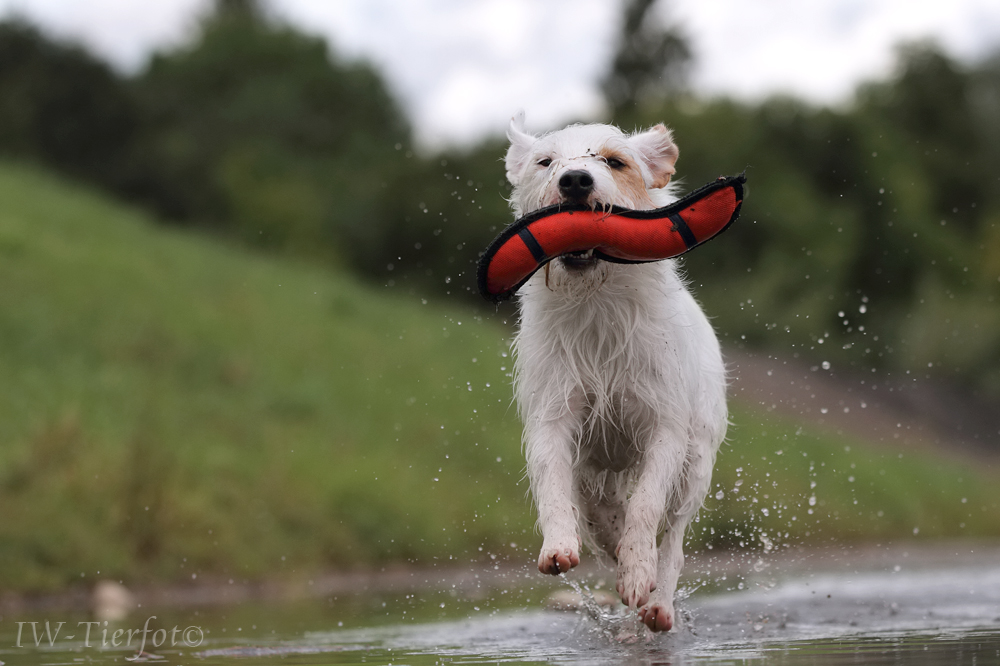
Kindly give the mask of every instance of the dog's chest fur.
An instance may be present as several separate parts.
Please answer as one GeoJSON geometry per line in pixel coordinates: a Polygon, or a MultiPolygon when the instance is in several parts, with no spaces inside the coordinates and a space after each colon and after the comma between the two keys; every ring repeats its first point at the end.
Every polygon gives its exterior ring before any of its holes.
{"type": "Polygon", "coordinates": [[[519,390],[518,403],[532,411],[537,407],[550,414],[568,408],[577,414],[578,464],[619,473],[637,465],[652,433],[670,414],[686,387],[677,346],[680,336],[671,336],[670,330],[683,322],[675,300],[686,295],[671,262],[637,267],[606,264],[602,287],[579,298],[544,283],[544,276],[526,285],[522,306],[522,325],[516,342],[519,374],[524,384],[536,387],[531,396],[519,390]],[[569,396],[570,404],[545,403],[547,396],[569,396]]]}

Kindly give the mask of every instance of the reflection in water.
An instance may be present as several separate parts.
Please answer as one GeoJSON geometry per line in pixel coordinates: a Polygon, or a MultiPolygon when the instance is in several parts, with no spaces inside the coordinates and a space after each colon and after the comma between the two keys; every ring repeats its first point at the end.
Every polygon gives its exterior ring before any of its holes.
{"type": "Polygon", "coordinates": [[[622,644],[609,639],[607,633],[589,620],[550,612],[530,612],[419,626],[311,635],[305,642],[271,647],[235,647],[207,650],[199,654],[205,663],[224,664],[236,657],[281,658],[298,657],[297,663],[401,663],[420,664],[443,663],[546,663],[601,664],[613,663],[666,664],[842,664],[981,664],[1000,663],[1000,629],[940,632],[899,632],[876,635],[856,634],[824,639],[773,641],[764,639],[721,641],[696,639],[689,633],[666,636],[644,644],[622,644]],[[318,654],[319,660],[306,658],[318,654]]]}
{"type": "MultiPolygon", "coordinates": [[[[621,609],[609,609],[587,599],[587,587],[574,584],[585,600],[578,612],[542,610],[539,604],[548,592],[535,577],[518,571],[500,588],[458,595],[454,590],[379,595],[374,593],[290,604],[242,604],[213,611],[157,612],[159,626],[194,624],[205,630],[205,641],[195,649],[159,649],[140,656],[139,661],[215,665],[243,663],[322,664],[546,663],[579,664],[633,663],[644,664],[1000,664],[1000,570],[991,552],[977,562],[927,568],[890,566],[865,572],[807,573],[784,580],[748,580],[747,590],[711,594],[702,589],[679,604],[682,626],[666,636],[653,636],[621,609]]],[[[135,655],[135,650],[85,647],[80,641],[59,641],[52,647],[23,640],[25,647],[14,647],[18,622],[37,618],[0,618],[0,661],[12,664],[118,663],[135,655]]],[[[67,627],[77,620],[66,617],[67,627]]]]}
{"type": "MultiPolygon", "coordinates": [[[[285,647],[288,655],[323,647],[347,651],[325,655],[325,663],[390,663],[484,662],[602,664],[620,662],[659,664],[711,663],[716,664],[969,664],[1000,663],[1000,570],[991,563],[957,569],[934,568],[910,570],[892,565],[881,572],[809,574],[774,585],[757,585],[755,590],[694,597],[682,603],[683,627],[667,636],[650,636],[632,615],[597,605],[579,584],[571,583],[584,597],[578,613],[517,610],[484,612],[452,621],[307,633],[305,640],[285,647]],[[629,633],[639,641],[622,641],[629,633]]],[[[224,650],[202,653],[206,659],[247,655],[244,647],[235,652],[224,650]]]]}

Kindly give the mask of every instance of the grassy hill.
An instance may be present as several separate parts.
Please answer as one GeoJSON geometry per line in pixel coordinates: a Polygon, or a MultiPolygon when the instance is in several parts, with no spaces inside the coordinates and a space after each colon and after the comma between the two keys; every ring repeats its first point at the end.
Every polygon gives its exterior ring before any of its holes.
{"type": "Polygon", "coordinates": [[[0,498],[0,586],[49,587],[67,582],[67,574],[184,578],[201,571],[252,575],[301,567],[365,565],[497,548],[532,523],[518,481],[519,437],[504,376],[506,350],[498,330],[457,311],[397,298],[335,273],[237,250],[198,236],[158,227],[140,214],[36,172],[9,166],[0,167],[0,498]]]}
{"type": "MultiPolygon", "coordinates": [[[[0,589],[45,590],[106,576],[128,580],[188,580],[200,574],[246,578],[303,574],[320,569],[512,556],[533,559],[538,541],[521,477],[519,429],[511,404],[504,329],[467,312],[363,285],[341,273],[230,247],[209,238],[162,226],[128,208],[29,168],[0,163],[0,525],[0,589]]],[[[908,537],[919,526],[921,536],[1000,534],[994,473],[810,432],[798,425],[736,407],[731,440],[720,455],[717,476],[721,499],[713,497],[692,534],[693,545],[733,546],[824,538],[908,537]]]]}

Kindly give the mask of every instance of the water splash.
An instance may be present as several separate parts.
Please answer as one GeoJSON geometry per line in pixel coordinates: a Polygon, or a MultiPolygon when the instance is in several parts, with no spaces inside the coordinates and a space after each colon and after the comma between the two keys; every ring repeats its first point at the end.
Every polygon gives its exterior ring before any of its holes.
{"type": "Polygon", "coordinates": [[[615,643],[644,643],[649,641],[652,634],[639,619],[636,612],[621,604],[610,606],[600,603],[595,597],[589,585],[566,577],[565,582],[576,592],[580,600],[579,611],[592,622],[587,631],[615,643]]]}

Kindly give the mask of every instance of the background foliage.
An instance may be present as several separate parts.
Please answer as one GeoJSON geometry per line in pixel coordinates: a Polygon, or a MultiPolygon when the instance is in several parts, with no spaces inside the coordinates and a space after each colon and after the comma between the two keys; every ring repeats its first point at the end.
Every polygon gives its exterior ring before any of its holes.
{"type": "MultiPolygon", "coordinates": [[[[967,68],[929,43],[904,45],[893,77],[861,86],[848,109],[814,108],[791,98],[775,98],[758,105],[694,98],[682,87],[690,56],[682,31],[655,23],[646,0],[628,3],[619,49],[603,82],[613,122],[628,128],[667,120],[681,148],[680,174],[691,188],[724,173],[747,171],[750,180],[743,218],[726,240],[693,253],[687,263],[722,333],[750,344],[852,367],[929,374],[1000,397],[1000,128],[1000,55],[967,68]]],[[[201,227],[255,245],[343,265],[368,279],[424,295],[459,294],[474,302],[472,266],[479,252],[510,217],[503,201],[502,139],[432,155],[415,152],[407,119],[377,72],[368,64],[343,61],[321,40],[279,23],[250,0],[219,1],[188,45],[157,55],[135,77],[123,77],[81,49],[53,42],[25,24],[0,24],[0,152],[33,158],[148,207],[170,223],[201,227]]]]}
{"type": "MultiPolygon", "coordinates": [[[[162,227],[142,213],[34,170],[0,162],[0,504],[0,590],[52,590],[105,577],[128,582],[306,577],[320,570],[511,559],[524,564],[537,557],[538,537],[524,482],[518,422],[510,403],[510,358],[501,323],[472,314],[462,303],[446,306],[365,284],[346,273],[207,240],[187,230],[162,227]]],[[[733,426],[715,470],[713,491],[689,538],[689,548],[754,548],[830,540],[905,538],[918,526],[924,537],[1000,535],[995,476],[970,464],[886,444],[866,445],[733,404],[733,426]]]]}

